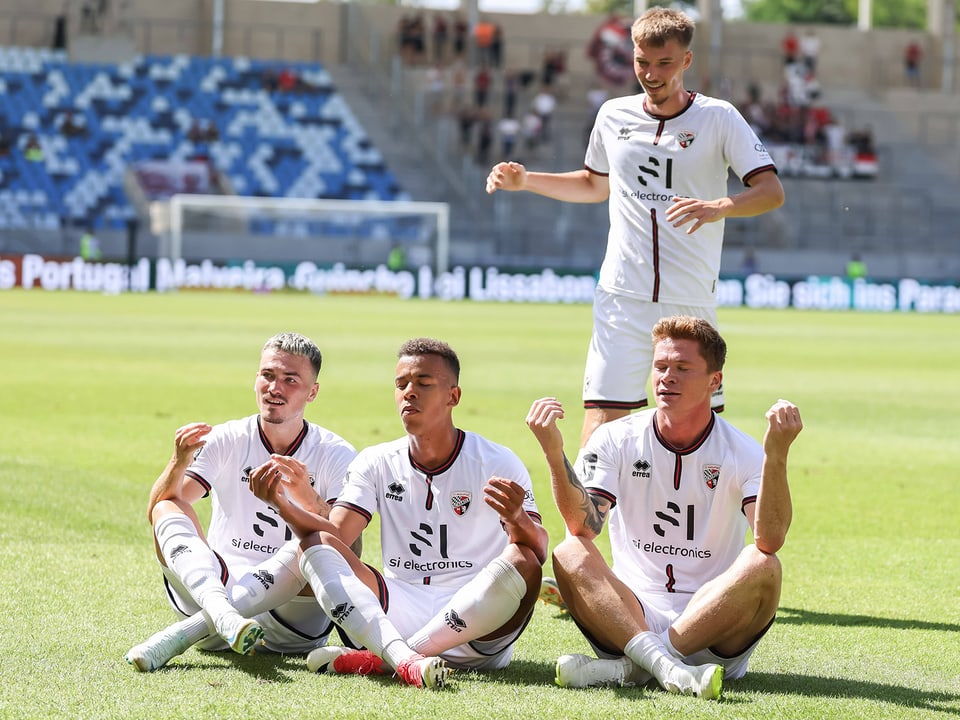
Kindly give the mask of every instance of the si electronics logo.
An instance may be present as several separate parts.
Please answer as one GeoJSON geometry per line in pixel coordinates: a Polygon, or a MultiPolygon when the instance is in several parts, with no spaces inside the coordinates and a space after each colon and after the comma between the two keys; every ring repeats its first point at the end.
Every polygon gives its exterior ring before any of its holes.
{"type": "Polygon", "coordinates": [[[469,508],[472,497],[471,493],[463,491],[459,491],[451,494],[450,500],[452,508],[458,516],[463,516],[469,508]]]}
{"type": "Polygon", "coordinates": [[[695,140],[696,136],[694,132],[689,130],[685,130],[678,133],[677,140],[681,147],[685,149],[692,145],[695,140]]]}
{"type": "Polygon", "coordinates": [[[703,466],[702,469],[704,481],[706,485],[709,489],[714,490],[718,483],[720,471],[720,465],[709,464],[703,466]]]}

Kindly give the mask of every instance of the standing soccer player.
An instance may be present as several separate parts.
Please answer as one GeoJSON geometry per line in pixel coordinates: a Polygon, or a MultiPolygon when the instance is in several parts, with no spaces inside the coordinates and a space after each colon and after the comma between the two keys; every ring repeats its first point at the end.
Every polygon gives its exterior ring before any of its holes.
{"type": "Polygon", "coordinates": [[[154,530],[156,552],[163,571],[166,595],[175,612],[186,618],[166,628],[127,652],[126,658],[138,671],[152,672],[195,644],[206,650],[230,649],[248,655],[262,642],[268,651],[303,654],[324,644],[333,625],[316,603],[307,585],[297,563],[297,541],[274,509],[253,495],[248,488],[252,479],[264,473],[280,473],[288,499],[324,517],[340,492],[349,464],[357,454],[352,446],[337,435],[304,419],[305,407],[317,397],[321,352],[313,342],[298,333],[283,333],[270,338],[263,347],[254,386],[259,414],[213,426],[194,422],[176,430],[174,454],[150,492],[148,515],[154,530]],[[203,532],[193,504],[209,495],[213,499],[208,533],[203,532]]]}
{"type": "Polygon", "coordinates": [[[406,434],[399,439],[362,450],[350,467],[347,482],[327,521],[289,501],[271,475],[251,478],[251,490],[275,507],[302,540],[301,567],[324,610],[363,651],[326,646],[309,653],[308,666],[312,671],[367,674],[384,672],[384,664],[395,670],[403,682],[419,687],[443,687],[451,666],[479,670],[506,668],[512,658],[513,646],[525,627],[538,596],[548,540],[537,509],[528,472],[513,451],[455,426],[451,415],[461,398],[459,358],[447,344],[426,337],[408,341],[399,349],[395,380],[395,402],[406,434]],[[347,547],[365,528],[375,513],[380,513],[382,573],[361,562],[347,547]]]}
{"type": "MultiPolygon", "coordinates": [[[[644,93],[611,99],[601,106],[588,142],[584,169],[563,173],[531,172],[515,161],[495,164],[486,180],[486,192],[526,190],[563,201],[583,203],[609,201],[610,229],[594,302],[593,331],[585,365],[583,392],[585,415],[581,435],[581,449],[598,426],[647,405],[646,390],[652,354],[650,331],[659,318],[679,314],[697,315],[717,327],[716,298],[725,217],[753,217],[781,206],[785,197],[771,157],[749,125],[730,103],[684,89],[684,74],[692,61],[693,22],[680,11],[652,7],[632,24],[635,72],[644,93]],[[748,188],[739,194],[728,195],[727,180],[730,167],[748,188]]],[[[719,387],[712,406],[722,410],[723,392],[719,387]]]]}
{"type": "Polygon", "coordinates": [[[557,660],[556,682],[564,687],[641,685],[653,679],[670,692],[719,700],[725,676],[734,680],[746,673],[749,658],[773,622],[780,598],[782,571],[778,556],[793,516],[787,476],[787,452],[803,426],[794,404],[781,399],[766,412],[767,426],[762,445],[720,418],[710,407],[711,395],[721,383],[727,345],[712,325],[700,318],[683,316],[662,319],[654,326],[652,385],[657,407],[603,425],[589,438],[585,464],[590,470],[579,478],[565,458],[558,422],[564,410],[555,397],[534,401],[526,421],[545,453],[555,499],[569,535],[553,552],[553,565],[563,601],[596,653],[596,659],[583,655],[564,655],[557,660]],[[594,543],[609,516],[612,568],[594,543]],[[744,545],[748,528],[755,541],[744,545]]]}

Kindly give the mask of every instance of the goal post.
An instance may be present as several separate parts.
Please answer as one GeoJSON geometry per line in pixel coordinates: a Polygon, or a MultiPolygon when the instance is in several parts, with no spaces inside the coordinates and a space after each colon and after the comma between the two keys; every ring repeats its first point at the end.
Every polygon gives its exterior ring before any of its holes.
{"type": "Polygon", "coordinates": [[[152,210],[155,231],[165,240],[159,254],[175,262],[182,259],[209,259],[215,261],[248,260],[283,263],[307,260],[323,263],[365,266],[385,264],[392,248],[402,247],[409,267],[428,265],[439,275],[449,270],[450,238],[449,204],[437,202],[250,197],[229,195],[176,194],[152,210]]]}

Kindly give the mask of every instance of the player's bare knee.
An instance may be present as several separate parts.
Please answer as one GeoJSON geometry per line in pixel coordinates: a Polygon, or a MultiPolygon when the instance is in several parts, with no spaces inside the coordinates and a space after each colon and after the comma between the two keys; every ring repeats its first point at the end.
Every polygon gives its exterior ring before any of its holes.
{"type": "Polygon", "coordinates": [[[521,576],[529,588],[535,588],[538,593],[542,577],[542,565],[533,549],[527,546],[514,544],[508,546],[501,555],[503,559],[511,564],[521,576]]]}
{"type": "Polygon", "coordinates": [[[574,536],[567,538],[555,547],[552,554],[552,562],[554,573],[558,580],[562,580],[570,584],[580,584],[589,581],[588,563],[589,553],[582,539],[574,536]]]}
{"type": "Polygon", "coordinates": [[[323,535],[329,535],[329,533],[314,532],[303,537],[300,541],[300,546],[301,550],[305,550],[310,547],[325,544],[330,544],[329,542],[325,542],[323,535]]]}
{"type": "Polygon", "coordinates": [[[189,517],[193,515],[190,505],[176,499],[159,500],[150,510],[150,521],[152,525],[156,525],[161,518],[172,513],[183,514],[189,517]]]}
{"type": "Polygon", "coordinates": [[[749,545],[742,551],[740,560],[743,564],[743,572],[759,584],[779,587],[782,580],[782,567],[781,562],[777,555],[762,552],[753,545],[749,545]]]}

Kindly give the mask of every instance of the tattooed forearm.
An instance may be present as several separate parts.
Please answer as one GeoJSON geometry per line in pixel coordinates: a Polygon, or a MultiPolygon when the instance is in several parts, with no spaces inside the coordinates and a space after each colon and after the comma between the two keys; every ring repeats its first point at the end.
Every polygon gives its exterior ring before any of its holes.
{"type": "Polygon", "coordinates": [[[579,509],[584,515],[583,524],[593,533],[600,534],[606,515],[609,510],[609,505],[600,499],[593,497],[587,492],[569,461],[564,457],[564,464],[569,485],[575,490],[579,497],[579,509]]]}

